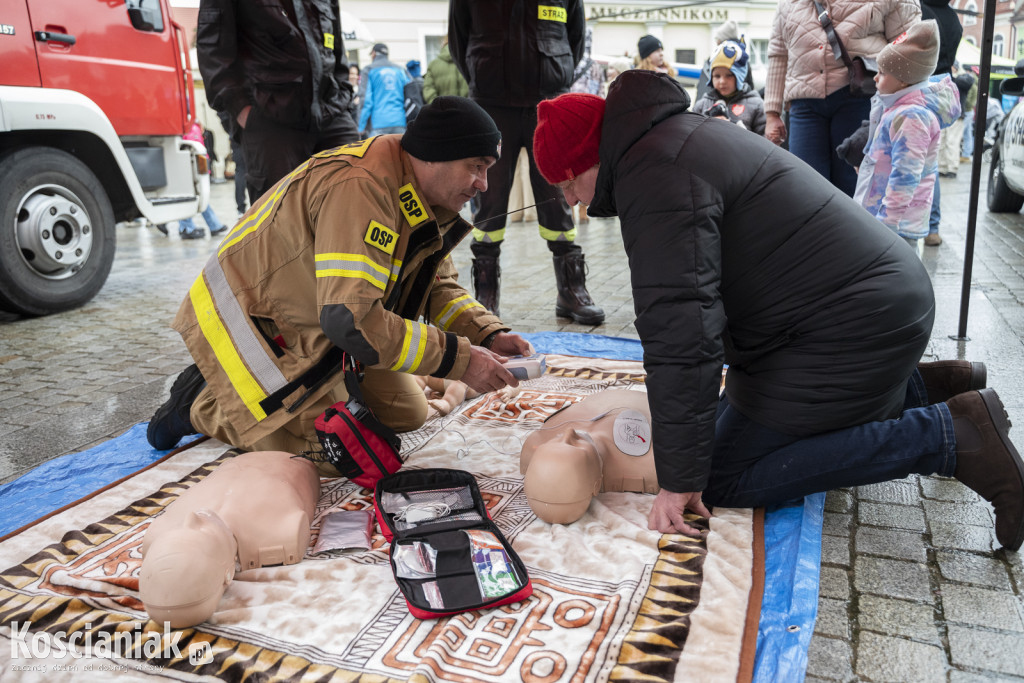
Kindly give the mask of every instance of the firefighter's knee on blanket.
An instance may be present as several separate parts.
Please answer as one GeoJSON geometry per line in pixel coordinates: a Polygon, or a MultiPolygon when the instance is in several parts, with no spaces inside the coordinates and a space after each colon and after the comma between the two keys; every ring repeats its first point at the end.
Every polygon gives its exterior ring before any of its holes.
{"type": "Polygon", "coordinates": [[[602,492],[631,492],[655,494],[659,491],[654,461],[654,449],[651,440],[651,420],[646,391],[608,390],[590,396],[553,415],[525,441],[520,457],[520,470],[524,475],[524,488],[530,507],[539,518],[550,523],[568,524],[582,518],[594,497],[602,492]]]}
{"type": "Polygon", "coordinates": [[[158,623],[169,622],[173,628],[186,628],[207,620],[215,611],[238,566],[241,571],[272,565],[298,563],[304,555],[310,539],[310,528],[319,494],[319,479],[315,466],[308,461],[283,452],[253,452],[239,455],[217,467],[210,475],[187,490],[150,524],[142,545],[143,560],[139,583],[140,596],[149,616],[158,623]]]}

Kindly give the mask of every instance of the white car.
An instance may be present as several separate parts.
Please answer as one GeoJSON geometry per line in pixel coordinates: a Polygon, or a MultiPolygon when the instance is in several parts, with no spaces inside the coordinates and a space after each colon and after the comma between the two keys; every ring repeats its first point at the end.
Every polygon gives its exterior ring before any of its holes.
{"type": "MultiPolygon", "coordinates": [[[[990,212],[1018,212],[1024,204],[1024,99],[1020,99],[998,126],[991,159],[987,197],[987,204],[990,212]]],[[[1024,77],[1015,77],[1003,81],[1000,86],[1000,92],[1005,95],[1020,97],[1024,95],[1024,77]]]]}

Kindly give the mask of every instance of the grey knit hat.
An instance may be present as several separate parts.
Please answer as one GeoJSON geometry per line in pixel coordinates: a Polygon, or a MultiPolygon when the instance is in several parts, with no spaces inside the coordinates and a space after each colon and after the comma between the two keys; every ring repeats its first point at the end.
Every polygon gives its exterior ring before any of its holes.
{"type": "Polygon", "coordinates": [[[935,20],[917,22],[891,43],[882,48],[877,57],[879,70],[890,75],[909,85],[919,83],[926,80],[934,73],[937,63],[939,47],[939,37],[938,26],[935,20]]]}
{"type": "Polygon", "coordinates": [[[741,36],[738,24],[733,20],[728,20],[721,25],[713,34],[713,38],[718,45],[726,40],[730,40],[737,42],[741,42],[741,36]]]}

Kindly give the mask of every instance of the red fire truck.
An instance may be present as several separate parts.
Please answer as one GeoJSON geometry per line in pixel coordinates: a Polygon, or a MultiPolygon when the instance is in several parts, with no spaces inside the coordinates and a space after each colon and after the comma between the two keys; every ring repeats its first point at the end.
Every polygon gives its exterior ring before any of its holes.
{"type": "Polygon", "coordinates": [[[191,216],[205,208],[208,197],[199,180],[207,162],[200,146],[181,139],[195,115],[194,96],[185,31],[172,19],[167,0],[4,0],[0,5],[0,310],[26,315],[43,315],[82,305],[96,295],[106,281],[115,253],[115,223],[142,217],[159,224],[191,216]]]}

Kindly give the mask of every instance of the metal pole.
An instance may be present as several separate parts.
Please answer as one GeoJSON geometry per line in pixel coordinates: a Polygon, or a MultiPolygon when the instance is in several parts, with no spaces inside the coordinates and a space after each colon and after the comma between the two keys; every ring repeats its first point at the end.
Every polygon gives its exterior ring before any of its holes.
{"type": "Polygon", "coordinates": [[[975,110],[975,151],[972,161],[967,230],[965,251],[959,324],[957,336],[950,336],[954,340],[968,341],[967,326],[976,230],[982,156],[984,145],[985,120],[988,102],[996,0],[985,0],[983,22],[977,104],[975,110]],[[980,125],[978,119],[979,112],[981,116],[980,125]]]}

